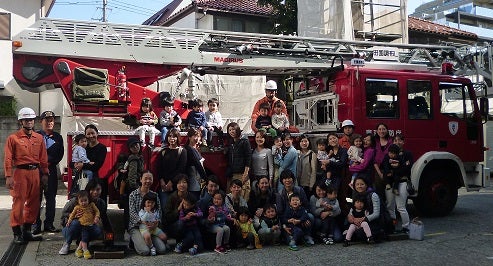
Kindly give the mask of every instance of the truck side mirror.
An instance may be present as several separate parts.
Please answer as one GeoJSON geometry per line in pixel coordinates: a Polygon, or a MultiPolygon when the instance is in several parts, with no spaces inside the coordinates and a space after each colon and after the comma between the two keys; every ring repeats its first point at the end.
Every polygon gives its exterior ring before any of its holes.
{"type": "Polygon", "coordinates": [[[485,97],[481,97],[480,100],[479,104],[481,116],[484,117],[484,121],[486,121],[488,120],[489,112],[489,99],[485,97]]]}

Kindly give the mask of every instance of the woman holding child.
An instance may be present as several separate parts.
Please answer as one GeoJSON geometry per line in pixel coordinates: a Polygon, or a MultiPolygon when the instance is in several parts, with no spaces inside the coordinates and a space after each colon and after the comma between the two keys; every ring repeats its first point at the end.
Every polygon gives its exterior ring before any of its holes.
{"type": "MultiPolygon", "coordinates": [[[[150,255],[152,247],[149,247],[146,243],[139,227],[142,222],[139,213],[141,209],[142,200],[147,193],[151,193],[155,194],[155,199],[159,196],[154,192],[150,190],[153,183],[153,174],[149,171],[145,171],[142,175],[140,179],[141,186],[129,194],[129,209],[130,219],[128,227],[128,231],[130,235],[131,240],[133,243],[136,253],[143,256],[150,255]]],[[[152,235],[151,238],[154,249],[157,254],[164,254],[166,250],[166,245],[158,236],[152,235]]],[[[148,231],[152,231],[158,228],[159,224],[158,220],[153,222],[146,222],[146,224],[148,231]]],[[[156,211],[160,217],[161,208],[159,199],[156,202],[157,206],[156,211]]]]}
{"type": "MultiPolygon", "coordinates": [[[[383,225],[380,218],[381,212],[386,210],[381,209],[381,200],[379,196],[368,186],[368,182],[362,177],[358,176],[355,180],[354,185],[355,195],[359,195],[366,199],[365,206],[368,213],[365,217],[360,218],[356,218],[348,214],[348,222],[355,225],[360,226],[363,221],[367,221],[370,227],[372,235],[375,237],[380,236],[383,228],[383,225]]],[[[360,232],[355,235],[363,234],[361,235],[366,239],[364,232],[360,232]]],[[[362,229],[358,229],[358,231],[362,231],[362,229]]]]}

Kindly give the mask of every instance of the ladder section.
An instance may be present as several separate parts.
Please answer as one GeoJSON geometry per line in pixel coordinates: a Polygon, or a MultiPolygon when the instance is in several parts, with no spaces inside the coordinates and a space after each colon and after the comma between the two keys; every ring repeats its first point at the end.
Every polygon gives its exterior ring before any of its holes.
{"type": "Polygon", "coordinates": [[[326,92],[296,99],[293,101],[294,113],[294,120],[295,126],[304,131],[336,131],[339,124],[337,110],[339,98],[336,94],[330,92],[326,92]]]}
{"type": "Polygon", "coordinates": [[[192,72],[203,74],[267,75],[322,75],[329,64],[337,57],[344,58],[346,62],[355,56],[370,61],[382,60],[381,54],[390,53],[395,55],[394,61],[415,64],[425,64],[431,69],[439,70],[443,62],[451,62],[456,73],[463,73],[474,68],[458,48],[451,44],[443,45],[398,44],[363,41],[349,41],[334,39],[247,33],[161,27],[154,26],[114,24],[98,22],[74,21],[43,18],[17,35],[13,40],[22,42],[22,47],[14,47],[14,54],[28,54],[32,55],[90,59],[163,65],[186,66],[192,65],[192,72]]]}

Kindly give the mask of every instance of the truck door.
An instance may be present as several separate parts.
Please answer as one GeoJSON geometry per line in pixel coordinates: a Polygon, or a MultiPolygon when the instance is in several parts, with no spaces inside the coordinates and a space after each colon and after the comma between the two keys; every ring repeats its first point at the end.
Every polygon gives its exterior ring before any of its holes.
{"type": "Polygon", "coordinates": [[[470,89],[467,85],[459,83],[439,82],[439,117],[438,122],[435,128],[438,132],[439,137],[438,142],[439,150],[448,151],[458,156],[462,161],[467,162],[482,161],[482,141],[481,122],[477,117],[477,107],[470,94],[470,89]]]}
{"type": "Polygon", "coordinates": [[[429,80],[412,80],[411,79],[401,82],[407,86],[403,90],[403,103],[402,114],[405,125],[403,133],[406,138],[406,145],[409,149],[412,147],[415,159],[426,152],[432,150],[438,150],[438,144],[437,139],[438,133],[435,128],[436,124],[436,120],[433,116],[432,93],[432,82],[429,80]]]}

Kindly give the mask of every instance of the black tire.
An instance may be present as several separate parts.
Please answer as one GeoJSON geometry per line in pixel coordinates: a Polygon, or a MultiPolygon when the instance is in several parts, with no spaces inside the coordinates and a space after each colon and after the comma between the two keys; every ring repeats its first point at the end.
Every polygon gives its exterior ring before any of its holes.
{"type": "Polygon", "coordinates": [[[458,196],[458,189],[456,185],[455,175],[451,175],[444,171],[435,171],[427,171],[421,178],[419,186],[418,197],[414,200],[415,206],[421,215],[430,216],[435,216],[439,217],[448,215],[454,208],[456,204],[458,196]]]}

